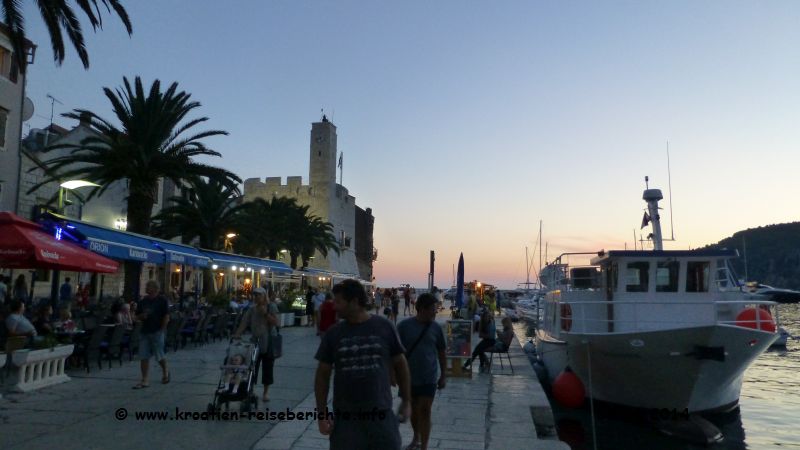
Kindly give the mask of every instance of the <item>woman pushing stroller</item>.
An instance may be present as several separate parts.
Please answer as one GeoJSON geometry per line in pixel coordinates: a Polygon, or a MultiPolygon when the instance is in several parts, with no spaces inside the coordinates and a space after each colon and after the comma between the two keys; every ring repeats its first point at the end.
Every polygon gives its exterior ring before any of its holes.
{"type": "Polygon", "coordinates": [[[275,358],[272,352],[272,338],[277,335],[278,313],[277,305],[268,300],[267,291],[263,288],[256,288],[252,290],[255,297],[254,306],[248,309],[244,316],[238,329],[234,334],[234,338],[239,338],[246,329],[250,328],[253,342],[258,342],[259,348],[259,353],[255,368],[257,377],[260,362],[262,373],[262,382],[264,386],[262,400],[269,401],[268,393],[269,387],[274,382],[273,371],[275,358]]]}

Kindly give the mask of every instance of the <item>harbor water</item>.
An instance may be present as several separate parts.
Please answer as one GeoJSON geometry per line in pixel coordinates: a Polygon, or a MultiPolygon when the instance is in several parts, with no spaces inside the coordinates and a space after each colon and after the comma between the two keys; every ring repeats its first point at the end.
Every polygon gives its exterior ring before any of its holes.
{"type": "MultiPolygon", "coordinates": [[[[600,406],[596,410],[594,432],[588,407],[578,411],[561,408],[552,401],[560,439],[568,443],[573,450],[594,449],[703,449],[722,450],[745,449],[800,449],[800,429],[797,422],[800,417],[800,340],[790,338],[785,348],[774,348],[761,355],[747,370],[741,393],[739,409],[729,413],[704,416],[712,423],[717,426],[724,436],[722,441],[708,447],[690,443],[666,436],[645,420],[641,420],[641,413],[600,406]]],[[[793,336],[800,337],[800,304],[779,305],[781,325],[793,336]]]]}

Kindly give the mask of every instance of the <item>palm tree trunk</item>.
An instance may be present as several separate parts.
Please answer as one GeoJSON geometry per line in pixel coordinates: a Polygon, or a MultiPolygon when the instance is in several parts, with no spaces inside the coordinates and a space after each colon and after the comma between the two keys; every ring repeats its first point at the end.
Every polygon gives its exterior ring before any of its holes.
{"type": "MultiPolygon", "coordinates": [[[[140,234],[149,235],[154,198],[149,195],[143,194],[142,189],[136,189],[131,183],[128,201],[127,210],[128,231],[140,234]]],[[[124,268],[125,272],[123,294],[126,299],[139,299],[142,263],[138,261],[130,261],[125,261],[124,268]]]]}

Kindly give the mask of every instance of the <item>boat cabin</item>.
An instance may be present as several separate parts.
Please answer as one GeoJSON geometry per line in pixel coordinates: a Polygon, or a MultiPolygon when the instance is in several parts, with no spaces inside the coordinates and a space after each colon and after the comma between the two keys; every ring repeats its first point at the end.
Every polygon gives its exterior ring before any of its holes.
{"type": "Polygon", "coordinates": [[[554,273],[561,275],[552,285],[555,289],[548,294],[543,317],[551,329],[584,333],[608,333],[653,330],[712,324],[736,311],[727,312],[714,303],[733,299],[742,293],[729,260],[739,256],[736,250],[654,251],[601,251],[593,258],[589,266],[569,267],[565,264],[556,263],[554,273]]]}

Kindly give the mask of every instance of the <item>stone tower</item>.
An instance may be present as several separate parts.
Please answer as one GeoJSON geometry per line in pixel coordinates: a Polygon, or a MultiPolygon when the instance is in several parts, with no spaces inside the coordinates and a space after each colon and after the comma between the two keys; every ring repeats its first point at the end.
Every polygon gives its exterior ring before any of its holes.
{"type": "Polygon", "coordinates": [[[336,127],[323,115],[321,122],[313,123],[311,131],[310,154],[309,183],[312,188],[319,194],[326,194],[334,192],[336,181],[337,157],[337,140],[336,127]]]}

